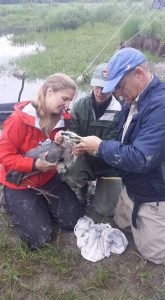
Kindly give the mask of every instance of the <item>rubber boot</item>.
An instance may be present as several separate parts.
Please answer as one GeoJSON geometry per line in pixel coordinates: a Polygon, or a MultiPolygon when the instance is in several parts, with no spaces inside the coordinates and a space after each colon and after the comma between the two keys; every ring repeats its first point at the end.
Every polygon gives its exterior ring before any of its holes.
{"type": "Polygon", "coordinates": [[[6,210],[6,203],[4,194],[2,186],[0,184],[0,212],[5,212],[6,210]]]}
{"type": "Polygon", "coordinates": [[[114,214],[116,206],[119,196],[120,192],[121,192],[122,182],[120,177],[99,177],[97,180],[95,194],[94,201],[94,205],[95,209],[98,213],[99,214],[105,216],[114,216],[114,214]]]}

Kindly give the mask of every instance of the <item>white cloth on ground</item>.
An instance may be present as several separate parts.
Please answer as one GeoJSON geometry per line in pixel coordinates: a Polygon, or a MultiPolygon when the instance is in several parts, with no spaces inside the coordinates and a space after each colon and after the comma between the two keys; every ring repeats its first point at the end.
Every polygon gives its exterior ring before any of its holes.
{"type": "Polygon", "coordinates": [[[128,242],[124,234],[118,229],[112,228],[110,224],[95,224],[91,218],[84,216],[78,220],[77,224],[75,225],[74,232],[77,238],[77,245],[81,251],[81,255],[86,259],[93,262],[99,261],[105,257],[109,257],[113,253],[120,254],[124,252],[128,244],[128,242]]]}

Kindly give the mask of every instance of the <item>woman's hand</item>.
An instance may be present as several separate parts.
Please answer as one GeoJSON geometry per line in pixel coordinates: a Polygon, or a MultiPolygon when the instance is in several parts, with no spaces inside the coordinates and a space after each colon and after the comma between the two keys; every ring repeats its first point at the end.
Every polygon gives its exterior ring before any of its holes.
{"type": "Polygon", "coordinates": [[[76,151],[80,154],[85,151],[91,153],[96,152],[94,151],[98,151],[100,144],[102,141],[101,139],[95,136],[87,136],[89,137],[84,137],[82,138],[80,143],[73,147],[73,151],[75,152],[76,151]]]}
{"type": "Polygon", "coordinates": [[[54,140],[57,144],[61,144],[64,140],[63,135],[61,133],[65,131],[61,130],[59,131],[55,134],[54,140]]]}
{"type": "Polygon", "coordinates": [[[45,172],[51,170],[56,169],[56,163],[51,163],[45,160],[43,160],[39,158],[38,158],[35,163],[35,168],[40,171],[43,172],[45,172]]]}

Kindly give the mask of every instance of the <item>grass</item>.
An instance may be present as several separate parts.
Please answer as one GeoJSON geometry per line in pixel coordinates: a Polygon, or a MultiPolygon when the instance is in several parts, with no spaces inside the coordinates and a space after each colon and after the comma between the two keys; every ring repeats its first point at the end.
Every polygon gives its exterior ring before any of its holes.
{"type": "MultiPolygon", "coordinates": [[[[47,300],[98,300],[102,299],[107,300],[156,300],[161,296],[165,295],[165,283],[164,270],[162,266],[157,266],[144,260],[136,251],[135,247],[130,234],[127,236],[129,240],[129,246],[125,253],[121,255],[112,255],[108,258],[96,263],[92,263],[82,258],[76,244],[76,239],[73,233],[66,232],[55,228],[55,234],[51,244],[37,251],[29,251],[24,243],[20,241],[6,213],[0,213],[0,230],[1,228],[0,239],[0,299],[7,300],[23,299],[34,300],[38,299],[47,300]]],[[[89,208],[87,215],[93,215],[94,222],[101,222],[101,218],[89,208]]]]}
{"type": "MultiPolygon", "coordinates": [[[[75,79],[85,70],[102,49],[108,41],[110,41],[113,34],[118,28],[108,23],[98,23],[94,25],[87,24],[75,30],[48,32],[45,38],[42,34],[36,34],[31,38],[46,46],[46,51],[44,52],[23,57],[17,61],[18,66],[25,70],[29,78],[33,79],[38,78],[46,78],[50,74],[57,72],[62,72],[66,73],[75,79]]],[[[107,61],[110,56],[119,45],[120,39],[117,34],[105,49],[97,58],[88,70],[90,76],[93,68],[98,64],[107,61]]],[[[164,58],[152,54],[148,52],[146,54],[149,60],[150,61],[155,62],[164,61],[164,58]]]]}
{"type": "MultiPolygon", "coordinates": [[[[35,39],[46,46],[46,52],[44,52],[24,57],[21,58],[18,62],[19,65],[27,71],[28,77],[33,78],[37,77],[42,78],[47,76],[52,73],[61,71],[68,74],[74,78],[81,74],[96,56],[106,43],[111,37],[116,27],[109,24],[100,23],[93,26],[89,24],[83,26],[74,31],[73,30],[63,31],[48,32],[44,39],[43,34],[34,35],[34,41],[35,39]]],[[[97,63],[104,62],[109,56],[120,42],[117,36],[110,44],[104,52],[93,64],[90,69],[96,66],[97,63]]]]}
{"type": "MultiPolygon", "coordinates": [[[[164,11],[151,10],[151,5],[152,1],[131,1],[127,0],[123,1],[112,0],[111,2],[97,4],[89,3],[54,4],[53,6],[36,4],[26,5],[0,5],[1,24],[2,22],[1,30],[3,33],[8,32],[15,32],[14,43],[19,44],[24,44],[33,43],[36,41],[46,47],[46,51],[22,57],[17,62],[17,66],[25,70],[29,79],[44,78],[55,72],[62,72],[66,73],[75,79],[83,72],[103,48],[116,32],[116,35],[103,52],[94,62],[88,71],[90,71],[99,63],[107,61],[110,56],[118,47],[121,39],[125,37],[129,38],[133,34],[142,27],[146,20],[151,21],[156,15],[164,29],[164,11]],[[130,26],[124,26],[122,30],[117,33],[117,31],[126,19],[132,15],[132,18],[126,23],[130,26]],[[74,27],[73,22],[78,22],[78,27],[74,27]],[[59,26],[64,29],[58,30],[59,26]],[[162,18],[158,18],[161,14],[162,18]]],[[[149,29],[149,33],[155,33],[160,27],[153,27],[149,29]]],[[[151,55],[152,60],[156,60],[156,56],[151,55]]]]}

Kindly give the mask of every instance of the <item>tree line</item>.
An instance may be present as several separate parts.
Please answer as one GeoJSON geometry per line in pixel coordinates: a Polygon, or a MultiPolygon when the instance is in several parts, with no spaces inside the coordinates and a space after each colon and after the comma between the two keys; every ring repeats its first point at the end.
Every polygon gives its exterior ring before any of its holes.
{"type": "Polygon", "coordinates": [[[64,3],[76,2],[73,0],[0,0],[0,4],[25,4],[40,3],[51,3],[49,4],[57,3],[61,3],[62,1],[62,3],[66,2],[64,3]]]}

